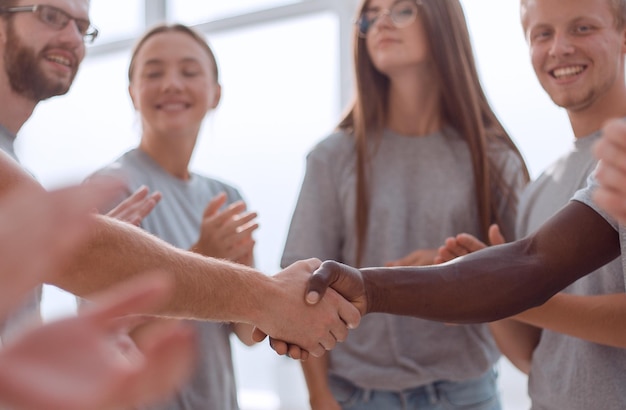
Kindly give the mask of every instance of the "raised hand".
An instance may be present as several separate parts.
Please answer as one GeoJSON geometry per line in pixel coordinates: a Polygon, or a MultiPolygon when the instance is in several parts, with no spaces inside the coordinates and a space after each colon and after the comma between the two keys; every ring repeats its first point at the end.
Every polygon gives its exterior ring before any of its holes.
{"type": "MultiPolygon", "coordinates": [[[[472,235],[463,233],[453,237],[447,238],[442,246],[438,249],[438,253],[434,260],[437,264],[446,262],[461,256],[480,250],[489,246],[472,235]]],[[[494,224],[490,226],[488,234],[489,234],[490,245],[497,245],[505,243],[505,239],[502,235],[498,226],[494,224]]]]}
{"type": "Polygon", "coordinates": [[[227,198],[225,193],[221,193],[208,203],[204,213],[199,240],[193,245],[191,250],[206,256],[225,259],[251,266],[253,261],[253,250],[255,242],[251,234],[260,226],[254,221],[257,216],[256,212],[247,212],[245,203],[241,201],[234,202],[220,212],[220,208],[226,203],[227,198]]]}
{"type": "Polygon", "coordinates": [[[150,194],[148,187],[142,186],[135,191],[132,195],[126,198],[114,208],[106,214],[107,216],[139,226],[142,221],[154,208],[161,199],[162,197],[160,192],[156,191],[150,194]]]}
{"type": "Polygon", "coordinates": [[[602,138],[594,145],[594,154],[600,161],[596,171],[595,176],[599,184],[593,195],[594,201],[609,214],[615,218],[622,224],[626,224],[626,122],[622,119],[608,121],[602,130],[602,138]]]}
{"type": "Polygon", "coordinates": [[[84,314],[37,328],[0,350],[0,396],[4,404],[16,409],[72,410],[125,408],[133,406],[149,404],[164,398],[182,383],[190,373],[195,354],[195,340],[192,330],[175,322],[170,322],[164,325],[162,320],[144,325],[136,338],[138,349],[120,350],[118,343],[119,326],[127,326],[127,321],[118,321],[118,317],[134,313],[151,313],[157,311],[171,290],[171,284],[159,275],[139,278],[111,290],[84,314]]]}
{"type": "Polygon", "coordinates": [[[435,263],[435,258],[437,255],[437,249],[419,249],[410,253],[402,258],[387,263],[384,265],[388,267],[401,266],[419,266],[430,265],[435,263]]]}

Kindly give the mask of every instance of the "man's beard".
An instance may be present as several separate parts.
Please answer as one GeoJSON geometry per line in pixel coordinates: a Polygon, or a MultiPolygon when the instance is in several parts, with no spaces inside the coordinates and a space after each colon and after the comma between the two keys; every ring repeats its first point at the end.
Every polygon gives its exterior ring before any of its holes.
{"type": "Polygon", "coordinates": [[[54,96],[61,95],[67,93],[76,74],[74,70],[69,81],[62,81],[49,79],[38,64],[39,59],[34,50],[25,46],[13,28],[10,22],[7,26],[7,38],[4,56],[4,67],[13,91],[33,101],[38,102],[54,96]]]}

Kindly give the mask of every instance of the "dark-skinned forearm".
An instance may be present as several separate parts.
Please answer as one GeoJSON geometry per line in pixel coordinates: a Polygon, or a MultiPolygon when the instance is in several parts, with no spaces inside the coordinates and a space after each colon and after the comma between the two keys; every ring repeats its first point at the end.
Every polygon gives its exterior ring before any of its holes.
{"type": "Polygon", "coordinates": [[[486,322],[504,318],[541,304],[554,294],[579,278],[614,259],[620,251],[618,234],[603,218],[588,207],[578,202],[571,202],[533,235],[517,242],[491,247],[455,260],[447,264],[424,267],[390,268],[372,268],[362,269],[368,303],[368,312],[380,312],[414,316],[432,320],[461,323],[486,322]]]}

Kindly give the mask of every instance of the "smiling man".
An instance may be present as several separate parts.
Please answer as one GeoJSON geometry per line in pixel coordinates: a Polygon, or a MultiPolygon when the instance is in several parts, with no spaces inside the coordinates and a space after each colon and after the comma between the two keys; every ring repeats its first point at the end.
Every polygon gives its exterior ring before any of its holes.
{"type": "MultiPolygon", "coordinates": [[[[572,123],[575,139],[570,149],[538,177],[525,191],[520,201],[516,233],[516,238],[523,238],[533,232],[570,200],[576,191],[586,186],[587,178],[598,163],[591,149],[601,136],[599,128],[608,119],[625,115],[623,61],[624,37],[622,33],[625,4],[621,1],[592,0],[588,1],[565,0],[559,1],[527,0],[522,2],[522,20],[535,72],[542,86],[555,103],[566,110],[572,123]]],[[[620,408],[626,399],[626,393],[616,381],[623,378],[622,364],[626,358],[626,341],[621,333],[615,331],[626,319],[626,299],[622,264],[619,258],[575,282],[543,305],[502,321],[492,323],[490,327],[502,352],[521,370],[529,375],[528,391],[534,409],[557,409],[620,408]]],[[[441,251],[441,259],[446,260],[485,248],[485,244],[468,234],[461,234],[447,240],[441,251]]],[[[502,244],[504,240],[493,227],[491,244],[502,244]]]]}
{"type": "MultiPolygon", "coordinates": [[[[3,57],[3,69],[0,73],[0,96],[3,108],[0,114],[0,148],[16,160],[13,144],[17,132],[30,116],[37,102],[58,95],[65,94],[69,89],[78,69],[78,65],[85,55],[83,39],[68,23],[69,14],[53,6],[23,6],[15,1],[1,1],[0,8],[3,29],[1,34],[3,57]],[[49,22],[50,26],[59,28],[58,41],[54,43],[48,43],[49,39],[41,30],[26,32],[27,26],[16,21],[35,16],[41,22],[49,22]],[[26,44],[26,38],[33,44],[26,44]]],[[[5,342],[27,322],[39,316],[39,306],[41,295],[41,287],[37,287],[20,308],[2,324],[0,336],[5,342]]],[[[84,19],[80,25],[87,36],[87,40],[93,40],[98,32],[90,26],[88,19],[84,19]]]]}

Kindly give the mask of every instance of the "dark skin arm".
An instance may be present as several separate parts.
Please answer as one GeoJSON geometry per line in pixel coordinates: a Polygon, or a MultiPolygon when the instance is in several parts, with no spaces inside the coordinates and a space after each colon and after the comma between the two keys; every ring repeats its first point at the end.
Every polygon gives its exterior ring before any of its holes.
{"type": "Polygon", "coordinates": [[[581,277],[619,256],[620,248],[618,233],[598,214],[582,203],[572,201],[531,236],[518,241],[485,249],[441,265],[421,267],[391,268],[368,268],[359,270],[331,261],[325,262],[310,279],[307,297],[308,303],[314,303],[329,285],[356,305],[362,313],[379,312],[413,316],[431,320],[459,323],[489,322],[507,317],[543,303],[553,295],[581,277]]]}

